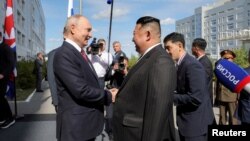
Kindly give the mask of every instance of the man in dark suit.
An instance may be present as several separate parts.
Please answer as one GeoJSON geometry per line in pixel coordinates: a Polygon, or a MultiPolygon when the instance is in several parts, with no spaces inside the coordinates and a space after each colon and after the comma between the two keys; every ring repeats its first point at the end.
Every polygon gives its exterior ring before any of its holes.
{"type": "Polygon", "coordinates": [[[113,132],[115,141],[171,141],[175,140],[175,130],[173,118],[173,93],[176,86],[176,71],[173,60],[171,58],[165,51],[160,43],[161,41],[161,34],[160,21],[154,17],[146,16],[138,19],[134,30],[133,43],[135,43],[136,51],[140,54],[140,58],[135,66],[132,67],[125,78],[119,90],[114,104],[113,121],[113,132]]]}
{"type": "Polygon", "coordinates": [[[9,77],[14,68],[15,61],[15,57],[14,53],[9,46],[4,43],[3,38],[2,32],[0,32],[0,128],[7,128],[15,123],[15,119],[13,118],[11,109],[7,100],[5,97],[6,92],[7,88],[7,84],[9,80],[9,77]]]}
{"type": "Polygon", "coordinates": [[[180,140],[183,141],[207,141],[207,133],[208,125],[213,123],[213,112],[212,107],[209,96],[209,93],[206,81],[206,74],[204,69],[202,65],[193,57],[186,53],[185,49],[185,45],[184,36],[179,33],[174,32],[164,37],[164,45],[166,49],[170,54],[176,63],[176,67],[178,68],[177,73],[177,85],[176,94],[174,94],[174,103],[177,109],[177,123],[179,132],[180,140]]]}
{"type": "Polygon", "coordinates": [[[202,65],[204,67],[206,74],[207,79],[207,83],[209,90],[209,94],[212,106],[213,104],[213,86],[212,88],[213,82],[213,68],[212,63],[205,53],[206,45],[207,47],[207,42],[202,38],[197,38],[193,40],[192,47],[192,53],[202,65]]]}
{"type": "Polygon", "coordinates": [[[38,52],[37,54],[37,58],[36,58],[34,63],[35,67],[35,72],[36,70],[35,76],[36,74],[36,92],[43,92],[42,87],[41,89],[42,79],[42,69],[44,61],[43,55],[42,52],[38,52]]]}
{"type": "MultiPolygon", "coordinates": [[[[240,120],[242,125],[248,125],[249,127],[250,123],[250,94],[243,90],[242,91],[240,94],[240,97],[238,101],[238,106],[236,112],[236,116],[238,120],[240,120]]],[[[250,65],[250,50],[249,48],[248,57],[248,62],[250,65]]],[[[250,66],[248,66],[248,67],[244,69],[250,74],[250,66]]]]}
{"type": "Polygon", "coordinates": [[[86,55],[83,49],[87,44],[92,35],[92,27],[89,21],[84,17],[80,15],[75,15],[68,18],[66,24],[65,28],[67,36],[61,47],[58,48],[55,54],[54,59],[53,66],[57,88],[58,100],[57,125],[57,139],[60,141],[94,141],[96,137],[103,131],[104,121],[104,104],[110,104],[112,96],[110,92],[105,90],[100,87],[96,73],[92,65],[86,55]]]}

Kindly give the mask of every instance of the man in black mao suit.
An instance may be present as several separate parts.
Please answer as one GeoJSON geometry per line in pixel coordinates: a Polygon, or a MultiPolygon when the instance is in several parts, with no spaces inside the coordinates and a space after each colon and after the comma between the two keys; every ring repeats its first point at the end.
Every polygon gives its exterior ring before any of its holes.
{"type": "Polygon", "coordinates": [[[13,70],[14,69],[15,61],[15,57],[14,53],[8,45],[4,43],[2,32],[0,32],[0,128],[7,128],[15,123],[15,119],[13,118],[11,109],[7,100],[5,97],[7,88],[7,84],[9,80],[10,77],[9,76],[13,70]]]}
{"type": "Polygon", "coordinates": [[[197,38],[193,40],[192,47],[192,53],[202,65],[204,68],[206,73],[207,83],[209,90],[209,95],[211,102],[212,106],[213,104],[213,86],[212,88],[213,82],[213,68],[212,63],[205,53],[205,51],[207,44],[205,40],[206,39],[199,38],[197,38]]]}
{"type": "Polygon", "coordinates": [[[134,31],[133,41],[136,47],[136,51],[141,55],[137,63],[129,71],[122,84],[117,95],[114,105],[113,120],[113,132],[115,141],[171,141],[175,140],[175,130],[173,118],[173,93],[176,86],[176,71],[173,60],[171,58],[165,51],[160,43],[161,35],[160,23],[159,20],[153,17],[145,16],[138,19],[134,31]]]}
{"type": "Polygon", "coordinates": [[[105,90],[100,87],[97,76],[93,67],[86,56],[82,49],[88,44],[88,40],[90,39],[92,35],[91,31],[92,27],[89,21],[84,17],[80,15],[75,15],[68,18],[66,23],[65,30],[67,36],[61,47],[58,48],[55,54],[53,66],[57,88],[58,100],[57,125],[57,137],[58,141],[94,141],[96,136],[97,136],[102,132],[104,124],[104,104],[110,104],[112,96],[110,92],[105,90]]]}
{"type": "Polygon", "coordinates": [[[179,132],[180,140],[183,141],[207,141],[207,133],[208,125],[213,123],[213,112],[208,92],[209,93],[206,81],[206,74],[204,69],[202,65],[193,57],[186,53],[185,49],[185,45],[184,36],[179,33],[174,32],[164,37],[164,45],[166,49],[170,54],[176,63],[177,68],[178,66],[177,75],[177,85],[176,94],[174,94],[174,103],[177,109],[177,123],[179,132]]]}

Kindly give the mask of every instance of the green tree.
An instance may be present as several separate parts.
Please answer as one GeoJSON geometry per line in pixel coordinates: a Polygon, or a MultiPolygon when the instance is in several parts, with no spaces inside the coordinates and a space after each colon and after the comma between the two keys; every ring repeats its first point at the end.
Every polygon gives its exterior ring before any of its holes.
{"type": "Polygon", "coordinates": [[[137,61],[139,57],[134,55],[130,55],[132,56],[130,57],[128,67],[130,68],[137,63],[137,61]]]}
{"type": "Polygon", "coordinates": [[[34,63],[35,62],[31,61],[22,60],[17,62],[17,74],[16,85],[17,89],[22,89],[35,88],[35,77],[32,73],[33,67],[34,67],[34,63]]]}
{"type": "Polygon", "coordinates": [[[235,63],[244,68],[248,66],[249,62],[248,64],[248,57],[247,50],[245,48],[241,48],[239,49],[235,49],[234,51],[236,55],[236,57],[234,61],[235,63]]]}

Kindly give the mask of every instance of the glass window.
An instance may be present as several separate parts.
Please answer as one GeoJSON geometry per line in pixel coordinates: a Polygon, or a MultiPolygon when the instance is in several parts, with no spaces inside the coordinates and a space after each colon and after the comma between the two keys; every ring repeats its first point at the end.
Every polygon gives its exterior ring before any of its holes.
{"type": "Polygon", "coordinates": [[[235,24],[231,23],[227,25],[228,29],[234,29],[234,25],[235,24]]]}
{"type": "Polygon", "coordinates": [[[231,40],[227,42],[228,46],[233,46],[234,45],[234,41],[232,40],[231,40]]]}
{"type": "Polygon", "coordinates": [[[216,31],[216,27],[212,27],[211,30],[212,33],[215,33],[216,31]]]}
{"type": "Polygon", "coordinates": [[[211,21],[211,25],[216,25],[216,19],[211,21]]]}
{"type": "Polygon", "coordinates": [[[211,35],[211,40],[216,40],[216,35],[211,35]]]}
{"type": "Polygon", "coordinates": [[[228,15],[228,21],[233,21],[234,19],[234,15],[230,15],[229,17],[228,15]]]}

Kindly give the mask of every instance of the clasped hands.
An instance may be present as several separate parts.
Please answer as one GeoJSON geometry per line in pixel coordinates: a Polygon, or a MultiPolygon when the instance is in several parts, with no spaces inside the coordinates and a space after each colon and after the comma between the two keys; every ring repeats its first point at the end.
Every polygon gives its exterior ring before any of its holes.
{"type": "Polygon", "coordinates": [[[118,89],[117,88],[113,88],[108,90],[111,92],[112,96],[112,102],[115,102],[116,96],[118,92],[118,89]]]}

